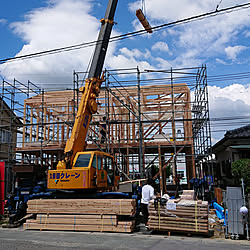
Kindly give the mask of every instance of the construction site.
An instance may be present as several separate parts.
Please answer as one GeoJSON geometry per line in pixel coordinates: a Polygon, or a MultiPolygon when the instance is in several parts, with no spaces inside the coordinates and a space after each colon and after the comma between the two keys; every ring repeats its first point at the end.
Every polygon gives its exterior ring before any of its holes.
{"type": "MultiPolygon", "coordinates": [[[[105,70],[105,82],[103,82],[97,102],[98,106],[98,112],[92,118],[86,139],[86,151],[96,150],[109,153],[114,156],[117,163],[121,183],[139,181],[149,177],[154,178],[157,192],[174,194],[175,186],[175,177],[178,175],[185,180],[182,184],[186,189],[190,188],[189,180],[200,175],[211,175],[212,166],[203,164],[207,168],[201,169],[200,164],[201,160],[209,159],[211,142],[208,104],[206,66],[187,69],[174,69],[158,72],[148,70],[142,72],[137,68],[113,70],[105,70]],[[105,127],[105,134],[101,131],[105,127]]],[[[36,187],[39,182],[44,181],[46,186],[46,180],[49,170],[56,169],[57,163],[63,156],[66,142],[70,137],[82,94],[79,90],[84,85],[86,72],[74,72],[70,90],[55,90],[51,91],[40,88],[30,82],[24,84],[15,79],[12,83],[3,80],[1,96],[1,123],[2,131],[15,131],[16,140],[6,139],[6,150],[1,150],[1,154],[8,152],[5,162],[7,177],[5,183],[6,193],[15,193],[16,187],[20,186],[20,197],[26,185],[36,187]],[[8,111],[3,109],[3,103],[8,103],[11,108],[9,115],[3,116],[8,111]]],[[[134,203],[132,213],[136,211],[134,203]]],[[[207,226],[204,230],[208,233],[207,226]]]]}
{"type": "MultiPolygon", "coordinates": [[[[213,232],[224,231],[223,224],[228,214],[221,205],[226,200],[228,208],[238,206],[236,213],[238,230],[232,237],[238,238],[245,233],[242,216],[246,212],[239,214],[242,203],[233,204],[233,197],[244,196],[244,182],[242,187],[227,193],[227,197],[223,196],[221,188],[214,187],[214,172],[219,170],[213,165],[206,66],[155,70],[137,67],[112,69],[103,69],[106,54],[114,21],[117,0],[109,0],[105,16],[100,20],[101,27],[89,68],[86,72],[73,71],[72,81],[58,88],[56,84],[50,84],[49,88],[44,88],[43,83],[23,82],[16,79],[12,81],[3,78],[1,82],[0,103],[0,189],[0,215],[6,215],[7,221],[4,227],[21,227],[25,230],[39,230],[131,233],[140,231],[142,227],[148,231],[191,234],[198,234],[208,236],[213,232]]],[[[135,14],[148,34],[154,32],[140,8],[135,14]]],[[[228,224],[235,222],[233,216],[229,217],[228,224]]]]}
{"type": "MultiPolygon", "coordinates": [[[[140,72],[139,68],[119,70],[105,71],[106,78],[102,86],[98,101],[98,113],[93,116],[88,133],[86,150],[100,150],[115,155],[121,174],[122,180],[145,178],[151,176],[152,166],[157,166],[160,171],[153,174],[159,175],[160,185],[160,190],[164,192],[167,190],[166,173],[163,169],[170,166],[173,185],[176,174],[180,175],[188,180],[200,174],[200,160],[207,159],[211,153],[209,151],[211,144],[206,76],[206,67],[199,68],[168,70],[161,72],[140,72]],[[105,124],[105,136],[100,132],[102,124],[105,124]]],[[[12,83],[3,81],[1,97],[2,102],[10,103],[11,111],[11,117],[1,116],[1,124],[8,123],[5,127],[8,131],[16,131],[17,139],[11,143],[7,142],[8,158],[5,159],[9,178],[6,187],[11,191],[12,173],[35,173],[40,166],[47,166],[43,171],[55,168],[57,162],[62,158],[64,149],[67,139],[69,139],[81,96],[79,88],[84,82],[83,76],[85,72],[74,72],[73,86],[71,90],[46,91],[31,83],[23,84],[16,80],[12,83]],[[17,118],[21,123],[14,122],[17,118]]],[[[205,175],[211,175],[213,167],[206,164],[207,168],[203,170],[205,175]]],[[[2,104],[1,115],[5,112],[2,104]]]]}

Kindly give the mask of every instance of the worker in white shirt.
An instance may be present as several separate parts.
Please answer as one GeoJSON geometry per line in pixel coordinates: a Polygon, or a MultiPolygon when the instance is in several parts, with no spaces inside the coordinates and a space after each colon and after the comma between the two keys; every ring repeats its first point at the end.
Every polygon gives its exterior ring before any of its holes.
{"type": "Polygon", "coordinates": [[[150,177],[149,179],[148,177],[147,184],[142,187],[142,193],[141,206],[141,210],[143,215],[145,226],[148,227],[148,218],[149,214],[148,209],[149,201],[155,198],[154,192],[154,188],[152,187],[153,181],[150,177]]]}

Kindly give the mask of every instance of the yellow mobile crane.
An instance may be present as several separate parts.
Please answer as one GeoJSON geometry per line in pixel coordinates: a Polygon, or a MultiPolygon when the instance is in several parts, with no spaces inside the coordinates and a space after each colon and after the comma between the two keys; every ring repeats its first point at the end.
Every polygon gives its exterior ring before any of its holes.
{"type": "Polygon", "coordinates": [[[96,99],[100,92],[101,83],[105,80],[101,76],[105,57],[114,21],[114,16],[118,0],[109,0],[106,12],[104,18],[100,20],[102,25],[99,34],[98,39],[87,80],[86,79],[85,86],[79,89],[82,95],[77,114],[70,139],[67,142],[64,151],[65,158],[57,164],[56,170],[49,170],[47,184],[49,189],[84,190],[111,190],[118,185],[119,176],[116,175],[117,171],[116,171],[114,159],[110,154],[98,151],[85,151],[86,145],[86,138],[90,122],[93,114],[97,113],[97,104],[96,99]]]}

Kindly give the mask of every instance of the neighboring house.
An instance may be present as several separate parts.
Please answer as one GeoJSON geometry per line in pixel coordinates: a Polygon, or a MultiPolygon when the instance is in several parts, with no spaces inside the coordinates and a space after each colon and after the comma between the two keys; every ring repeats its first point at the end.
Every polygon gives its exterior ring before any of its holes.
{"type": "Polygon", "coordinates": [[[0,97],[0,161],[7,161],[12,160],[12,156],[13,156],[16,145],[17,135],[17,127],[22,125],[22,123],[17,117],[4,100],[0,97]]]}
{"type": "Polygon", "coordinates": [[[10,192],[11,188],[12,172],[12,168],[14,163],[16,143],[17,141],[17,131],[18,127],[22,126],[22,122],[20,121],[16,115],[10,108],[4,100],[0,97],[0,162],[4,162],[5,169],[4,186],[5,186],[4,191],[2,190],[5,196],[7,192],[10,192]]]}
{"type": "Polygon", "coordinates": [[[232,162],[244,158],[250,158],[250,124],[233,130],[227,131],[224,136],[224,138],[217,142],[212,148],[213,152],[216,156],[216,172],[214,174],[218,181],[218,184],[223,186],[230,185],[234,185],[234,180],[232,177],[231,168],[232,162]]]}

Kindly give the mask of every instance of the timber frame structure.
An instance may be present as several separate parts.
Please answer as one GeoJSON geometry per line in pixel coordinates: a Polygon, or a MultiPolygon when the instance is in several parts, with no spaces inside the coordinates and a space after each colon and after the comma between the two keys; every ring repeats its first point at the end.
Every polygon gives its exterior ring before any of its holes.
{"type": "MultiPolygon", "coordinates": [[[[133,179],[150,176],[159,177],[160,185],[160,190],[166,190],[166,173],[165,168],[170,167],[174,179],[178,172],[178,166],[180,161],[184,162],[186,169],[187,181],[198,174],[196,167],[200,161],[210,154],[211,142],[208,103],[206,66],[193,68],[164,70],[158,71],[149,70],[141,72],[138,68],[111,70],[105,70],[105,81],[102,86],[100,95],[98,99],[98,113],[94,115],[89,129],[87,141],[87,150],[101,150],[114,154],[121,172],[133,179]],[[151,165],[158,167],[156,172],[152,171],[151,165]],[[105,136],[100,132],[104,127],[105,136]],[[194,94],[192,99],[190,93],[194,94]]],[[[62,157],[65,144],[70,135],[81,94],[78,90],[84,83],[84,76],[87,72],[74,72],[74,86],[72,90],[58,91],[50,91],[40,90],[24,100],[23,112],[22,116],[23,126],[19,129],[20,135],[16,148],[15,169],[22,171],[33,171],[38,164],[53,169],[62,157]],[[18,167],[17,163],[23,164],[18,167]]]]}

